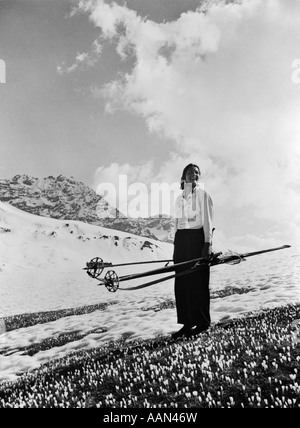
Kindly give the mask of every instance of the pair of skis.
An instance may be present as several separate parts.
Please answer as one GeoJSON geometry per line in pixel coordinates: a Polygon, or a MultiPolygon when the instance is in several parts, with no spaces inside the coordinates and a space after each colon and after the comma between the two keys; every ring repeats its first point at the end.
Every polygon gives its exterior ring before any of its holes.
{"type": "Polygon", "coordinates": [[[174,260],[163,260],[127,263],[115,264],[105,262],[99,257],[94,258],[89,262],[86,263],[86,267],[84,269],[91,278],[97,279],[100,281],[100,285],[104,285],[111,292],[115,292],[119,289],[124,290],[135,290],[143,288],[174,278],[193,273],[208,266],[214,266],[222,264],[237,264],[249,257],[283,249],[290,248],[290,245],[282,245],[284,246],[263,250],[239,254],[231,254],[222,256],[222,253],[213,254],[210,259],[198,258],[170,265],[168,264],[174,260]],[[167,264],[163,267],[139,273],[121,276],[119,277],[114,270],[108,270],[103,278],[100,277],[105,268],[109,268],[132,265],[149,264],[152,263],[165,263],[167,264]],[[143,278],[150,276],[163,274],[173,272],[173,274],[135,286],[127,288],[120,288],[119,285],[122,282],[143,278]]]}

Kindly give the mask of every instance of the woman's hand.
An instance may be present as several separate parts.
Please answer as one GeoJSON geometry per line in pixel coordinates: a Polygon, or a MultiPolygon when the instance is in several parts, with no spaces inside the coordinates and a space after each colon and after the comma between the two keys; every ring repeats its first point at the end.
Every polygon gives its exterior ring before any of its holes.
{"type": "Polygon", "coordinates": [[[210,257],[212,252],[212,248],[210,244],[208,243],[204,243],[204,247],[203,248],[201,257],[205,259],[209,259],[210,257]]]}

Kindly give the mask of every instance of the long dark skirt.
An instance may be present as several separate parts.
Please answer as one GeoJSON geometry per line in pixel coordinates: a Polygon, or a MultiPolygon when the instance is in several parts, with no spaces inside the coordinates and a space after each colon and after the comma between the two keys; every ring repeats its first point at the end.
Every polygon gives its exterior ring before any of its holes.
{"type": "MultiPolygon", "coordinates": [[[[179,324],[183,324],[189,327],[197,326],[208,327],[211,321],[210,316],[210,297],[209,288],[210,268],[207,266],[194,273],[175,278],[175,297],[177,312],[177,320],[179,324]]],[[[174,253],[173,257],[174,263],[177,263],[201,257],[204,241],[204,235],[203,228],[199,229],[187,229],[177,230],[174,243],[174,253]]],[[[176,274],[185,269],[181,267],[176,269],[176,274]]]]}

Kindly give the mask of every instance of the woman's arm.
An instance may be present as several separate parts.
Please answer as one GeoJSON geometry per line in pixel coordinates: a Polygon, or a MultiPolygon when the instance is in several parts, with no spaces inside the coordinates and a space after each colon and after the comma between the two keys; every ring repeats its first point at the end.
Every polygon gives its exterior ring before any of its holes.
{"type": "Polygon", "coordinates": [[[204,191],[203,218],[203,224],[205,240],[206,243],[212,244],[213,218],[213,203],[211,197],[205,192],[204,191]]]}
{"type": "Polygon", "coordinates": [[[174,220],[174,239],[175,241],[175,236],[176,232],[178,229],[178,220],[176,217],[174,220]]]}
{"type": "Polygon", "coordinates": [[[202,253],[202,257],[204,258],[208,258],[211,254],[212,250],[212,244],[213,222],[213,203],[211,197],[204,191],[201,207],[202,209],[202,218],[204,234],[205,243],[204,246],[202,253]]]}

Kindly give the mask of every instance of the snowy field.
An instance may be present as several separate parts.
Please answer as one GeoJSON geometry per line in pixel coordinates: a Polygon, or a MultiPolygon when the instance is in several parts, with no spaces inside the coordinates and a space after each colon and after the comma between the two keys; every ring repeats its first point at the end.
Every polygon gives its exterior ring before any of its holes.
{"type": "MultiPolygon", "coordinates": [[[[65,356],[74,351],[96,347],[124,338],[129,341],[167,335],[178,329],[175,308],[164,304],[174,301],[173,279],[135,292],[120,290],[112,294],[103,286],[97,286],[97,281],[88,277],[82,269],[87,261],[97,256],[102,257],[104,261],[116,263],[146,260],[169,259],[172,255],[172,245],[121,232],[72,221],[68,222],[39,217],[25,213],[0,202],[0,322],[0,377],[0,381],[13,380],[20,374],[35,368],[53,359],[65,356]],[[103,303],[107,304],[104,308],[80,315],[65,316],[51,322],[6,332],[4,318],[14,315],[44,311],[53,311],[103,303]],[[24,348],[28,347],[64,333],[79,333],[80,339],[61,346],[41,351],[32,356],[24,355],[24,348]]],[[[246,262],[233,266],[214,266],[211,271],[211,314],[213,323],[242,315],[248,312],[299,302],[300,252],[292,248],[250,258],[246,262]],[[225,297],[218,297],[218,291],[231,290],[225,297]]],[[[119,275],[145,270],[145,266],[115,268],[119,275]]],[[[122,287],[141,284],[143,280],[123,284],[122,287]]],[[[156,265],[146,265],[146,270],[153,269],[156,265]]]]}

